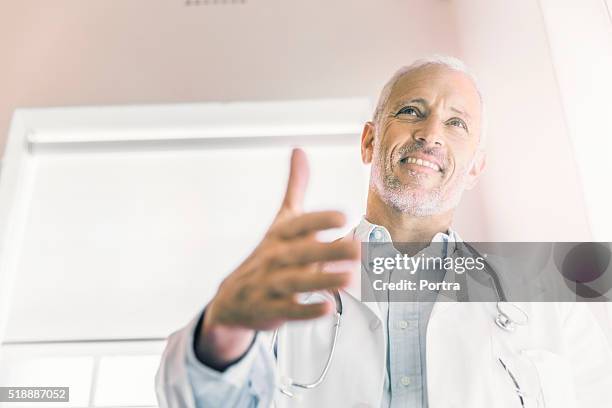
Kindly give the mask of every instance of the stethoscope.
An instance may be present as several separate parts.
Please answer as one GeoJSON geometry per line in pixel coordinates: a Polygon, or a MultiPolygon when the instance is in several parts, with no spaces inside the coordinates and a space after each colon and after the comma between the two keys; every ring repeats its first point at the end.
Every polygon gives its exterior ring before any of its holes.
{"type": "MultiPolygon", "coordinates": [[[[493,288],[497,299],[496,305],[497,313],[494,319],[495,324],[501,329],[507,332],[514,332],[518,326],[524,326],[528,324],[529,318],[527,313],[517,306],[507,301],[507,298],[498,275],[487,261],[483,260],[485,266],[484,270],[490,278],[493,284],[493,288]]],[[[343,310],[342,300],[339,292],[335,290],[331,292],[335,305],[333,332],[331,348],[324,367],[317,379],[309,383],[304,383],[296,381],[288,377],[284,377],[281,385],[280,392],[292,398],[294,395],[288,388],[295,387],[303,389],[313,389],[320,385],[324,380],[331,366],[335,351],[340,330],[343,310]]],[[[467,243],[456,243],[457,246],[462,245],[473,255],[479,253],[467,243]]],[[[271,344],[272,350],[274,350],[278,336],[278,328],[273,333],[271,344]]],[[[457,252],[457,247],[453,254],[457,252]]]]}
{"type": "MultiPolygon", "coordinates": [[[[329,355],[322,371],[318,378],[314,381],[310,383],[304,383],[298,382],[288,377],[284,378],[283,384],[281,386],[280,391],[284,394],[292,397],[295,395],[287,389],[291,386],[304,389],[312,389],[320,385],[324,380],[331,365],[333,358],[339,334],[343,310],[343,305],[339,291],[335,290],[331,292],[335,305],[333,332],[332,342],[329,355]]],[[[279,329],[276,329],[273,335],[271,344],[273,349],[275,347],[279,329]]]]}
{"type": "MultiPolygon", "coordinates": [[[[481,258],[484,264],[484,271],[489,277],[493,284],[492,286],[496,295],[497,300],[496,305],[497,313],[494,320],[496,325],[503,330],[507,332],[514,332],[518,326],[526,326],[529,321],[529,316],[526,312],[516,305],[509,302],[503,288],[499,276],[488,262],[482,256],[481,258]]],[[[458,246],[462,246],[466,248],[468,252],[474,255],[479,254],[472,246],[464,242],[455,244],[458,246]]]]}

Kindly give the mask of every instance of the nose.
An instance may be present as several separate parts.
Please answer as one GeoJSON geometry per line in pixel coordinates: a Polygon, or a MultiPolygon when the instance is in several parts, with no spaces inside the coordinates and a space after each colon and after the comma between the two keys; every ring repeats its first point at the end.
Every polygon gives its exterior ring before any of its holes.
{"type": "Polygon", "coordinates": [[[443,124],[432,115],[427,120],[423,121],[421,126],[415,130],[413,136],[416,141],[421,143],[425,146],[436,147],[441,147],[444,145],[443,130],[443,124]]]}

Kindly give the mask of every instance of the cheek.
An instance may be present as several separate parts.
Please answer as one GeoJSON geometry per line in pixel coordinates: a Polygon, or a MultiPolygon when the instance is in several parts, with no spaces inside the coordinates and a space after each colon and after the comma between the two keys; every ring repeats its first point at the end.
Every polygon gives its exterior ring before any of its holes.
{"type": "Polygon", "coordinates": [[[469,151],[464,151],[459,153],[454,156],[454,165],[455,169],[454,170],[455,176],[463,176],[469,173],[474,163],[475,152],[469,151]]]}
{"type": "Polygon", "coordinates": [[[388,143],[394,143],[400,141],[405,141],[411,136],[412,132],[412,125],[408,122],[393,118],[384,124],[381,133],[388,143]]]}
{"type": "Polygon", "coordinates": [[[477,143],[469,142],[460,139],[456,140],[449,138],[447,142],[447,150],[449,157],[453,160],[456,167],[462,167],[464,168],[470,164],[473,160],[477,152],[478,147],[477,143]]]}
{"type": "Polygon", "coordinates": [[[410,131],[406,125],[400,123],[396,120],[391,120],[384,123],[377,138],[377,145],[374,150],[380,156],[386,161],[392,160],[392,156],[396,149],[406,143],[410,135],[410,131]]]}

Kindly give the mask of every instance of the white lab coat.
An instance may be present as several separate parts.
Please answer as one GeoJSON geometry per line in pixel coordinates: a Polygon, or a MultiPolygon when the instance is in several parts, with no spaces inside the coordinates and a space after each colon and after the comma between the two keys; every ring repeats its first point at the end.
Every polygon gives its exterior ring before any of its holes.
{"type": "MultiPolygon", "coordinates": [[[[529,324],[511,333],[500,329],[495,323],[496,303],[474,303],[439,302],[434,305],[427,328],[427,391],[430,408],[521,408],[521,403],[512,379],[499,360],[504,361],[525,394],[525,407],[570,408],[612,408],[612,353],[598,324],[584,303],[524,303],[518,304],[529,316],[529,324]]],[[[380,407],[386,368],[386,345],[378,303],[362,303],[358,285],[341,292],[343,307],[342,324],[333,362],[323,383],[313,390],[290,389],[296,396],[291,398],[279,392],[275,396],[275,407],[380,407]]],[[[315,380],[322,370],[329,351],[333,320],[331,316],[311,321],[286,325],[279,334],[277,380],[282,385],[287,374],[300,383],[315,380]]],[[[157,377],[157,391],[168,407],[193,407],[191,391],[185,368],[185,352],[192,323],[170,337],[157,377]]]]}

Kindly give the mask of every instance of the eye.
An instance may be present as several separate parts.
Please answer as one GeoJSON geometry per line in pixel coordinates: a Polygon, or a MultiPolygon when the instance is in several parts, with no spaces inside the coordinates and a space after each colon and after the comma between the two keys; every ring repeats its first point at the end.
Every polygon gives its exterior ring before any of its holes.
{"type": "Polygon", "coordinates": [[[449,120],[446,123],[452,126],[460,127],[462,128],[466,131],[468,131],[468,128],[465,122],[462,120],[458,118],[453,118],[449,120]]]}
{"type": "Polygon", "coordinates": [[[397,112],[396,116],[403,115],[407,115],[412,116],[419,117],[423,116],[419,109],[413,106],[406,106],[402,108],[397,112]]]}

